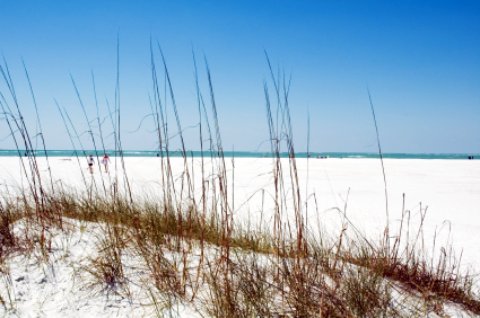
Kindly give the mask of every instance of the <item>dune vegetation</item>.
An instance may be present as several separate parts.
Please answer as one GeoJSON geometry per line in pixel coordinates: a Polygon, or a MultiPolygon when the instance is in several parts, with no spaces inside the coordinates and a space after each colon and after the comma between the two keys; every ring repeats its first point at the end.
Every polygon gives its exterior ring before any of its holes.
{"type": "MultiPolygon", "coordinates": [[[[362,236],[345,215],[340,235],[333,237],[309,226],[304,211],[308,202],[304,195],[305,180],[299,178],[289,108],[289,81],[273,69],[266,55],[267,64],[271,77],[264,87],[266,116],[271,152],[271,178],[274,191],[272,195],[274,220],[268,229],[237,223],[234,217],[235,173],[227,168],[221,136],[221,120],[218,116],[212,77],[206,61],[201,73],[193,55],[198,112],[198,140],[201,153],[201,170],[193,171],[192,159],[182,137],[182,127],[175,100],[174,89],[162,51],[151,45],[152,90],[150,119],[154,123],[161,177],[159,199],[138,196],[132,188],[123,155],[119,76],[115,96],[106,123],[101,120],[96,102],[97,117],[89,117],[79,90],[72,79],[84,116],[83,121],[100,169],[100,157],[107,151],[114,154],[108,180],[98,182],[82,171],[83,187],[71,188],[53,179],[35,94],[26,67],[25,72],[32,98],[28,101],[19,100],[6,61],[0,68],[3,83],[0,91],[1,125],[8,126],[12,147],[17,150],[25,183],[19,192],[3,187],[0,203],[0,313],[7,316],[19,316],[16,286],[19,280],[11,275],[11,261],[22,257],[53,273],[63,260],[74,254],[67,246],[76,236],[90,238],[88,251],[83,251],[78,266],[72,265],[72,279],[82,283],[79,292],[96,293],[105,298],[123,299],[142,316],[181,316],[184,311],[203,317],[445,317],[455,312],[471,316],[480,315],[480,298],[475,289],[475,276],[462,269],[460,259],[449,246],[438,246],[438,256],[433,259],[422,247],[422,222],[418,228],[411,225],[409,211],[404,211],[399,228],[392,228],[388,221],[381,239],[375,240],[362,236]],[[180,177],[172,173],[172,154],[171,135],[178,140],[184,168],[180,177]],[[23,103],[34,103],[36,114],[24,113],[23,103]],[[37,122],[36,128],[28,127],[24,119],[31,116],[37,122]],[[113,139],[114,149],[106,149],[107,135],[113,139]],[[200,72],[205,79],[206,93],[200,89],[200,72]],[[194,183],[192,173],[202,176],[200,185],[194,183]],[[173,116],[173,126],[166,118],[167,107],[173,116]],[[288,153],[288,159],[282,160],[281,153],[288,153]],[[161,84],[167,88],[163,97],[161,84]]],[[[81,133],[65,108],[56,103],[80,169],[84,164],[87,149],[80,141],[81,133]]],[[[382,155],[379,138],[379,161],[382,155]]]]}

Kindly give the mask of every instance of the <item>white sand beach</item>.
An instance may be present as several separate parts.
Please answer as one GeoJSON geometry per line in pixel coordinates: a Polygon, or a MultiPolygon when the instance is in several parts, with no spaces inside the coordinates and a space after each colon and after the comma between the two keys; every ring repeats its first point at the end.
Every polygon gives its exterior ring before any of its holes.
{"type": "MultiPolygon", "coordinates": [[[[73,232],[54,231],[50,264],[45,264],[34,258],[18,254],[8,262],[9,275],[3,283],[11,288],[0,293],[4,300],[14,294],[15,310],[8,312],[9,316],[90,317],[111,317],[152,316],[155,312],[145,288],[149,284],[142,275],[143,270],[134,256],[124,255],[125,270],[132,275],[131,300],[127,299],[93,286],[87,270],[96,253],[101,224],[80,224],[72,220],[73,232]]],[[[402,216],[403,194],[405,194],[405,211],[410,211],[410,221],[412,232],[417,229],[421,218],[420,206],[426,213],[421,239],[426,254],[435,257],[439,252],[441,246],[451,244],[459,257],[461,252],[464,271],[480,272],[480,262],[480,160],[434,160],[386,159],[385,164],[391,232],[392,238],[397,231],[402,216]]],[[[335,239],[345,222],[344,215],[350,220],[348,227],[355,228],[371,240],[382,238],[386,224],[385,194],[381,162],[377,159],[297,159],[297,167],[302,201],[308,198],[308,204],[303,203],[302,208],[310,236],[319,236],[319,227],[335,239]]],[[[255,229],[260,226],[267,231],[272,231],[274,189],[272,173],[272,158],[226,158],[228,189],[236,225],[246,229],[255,229]]],[[[88,170],[86,158],[64,157],[53,157],[49,159],[54,186],[69,191],[96,191],[100,194],[111,187],[116,173],[120,176],[117,181],[121,186],[124,179],[119,159],[115,168],[115,158],[111,158],[110,172],[106,173],[96,165],[91,175],[88,170]]],[[[125,157],[125,167],[135,199],[160,200],[162,191],[160,158],[148,157],[125,157]]],[[[20,159],[13,157],[1,157],[0,162],[0,186],[4,198],[28,189],[20,159]]],[[[202,179],[200,158],[189,158],[188,164],[194,183],[195,198],[200,198],[202,179]]],[[[180,317],[197,317],[197,313],[193,303],[176,305],[166,311],[180,317]]],[[[178,190],[185,162],[183,158],[170,158],[178,190]]],[[[40,172],[47,188],[50,178],[45,158],[38,158],[40,172]]],[[[284,170],[287,202],[291,192],[288,171],[288,159],[281,159],[284,170]]],[[[204,165],[204,180],[210,180],[211,162],[205,160],[204,165]]],[[[455,316],[463,314],[454,307],[445,309],[455,316]]],[[[291,214],[283,217],[293,219],[291,214]]]]}
{"type": "MultiPolygon", "coordinates": [[[[480,267],[480,200],[480,160],[431,160],[409,159],[385,159],[385,165],[391,233],[398,229],[402,213],[402,200],[405,193],[405,210],[409,210],[412,225],[419,224],[421,207],[426,210],[423,235],[427,243],[432,241],[437,230],[437,245],[446,244],[449,232],[452,245],[458,254],[463,251],[462,264],[478,271],[480,267]]],[[[346,207],[346,215],[354,226],[371,238],[381,238],[386,224],[386,213],[384,185],[381,162],[377,159],[296,159],[302,200],[308,197],[308,226],[313,235],[318,228],[318,224],[334,232],[340,228],[341,221],[339,217],[346,207]]],[[[264,227],[271,227],[273,193],[272,158],[235,158],[232,171],[232,158],[226,158],[229,186],[228,193],[234,200],[234,221],[243,226],[258,226],[262,220],[264,227]]],[[[100,172],[96,165],[93,176],[89,174],[85,157],[80,159],[80,164],[75,157],[67,158],[54,157],[49,159],[55,185],[84,190],[82,171],[90,187],[94,178],[99,193],[103,191],[102,178],[107,188],[115,178],[115,159],[111,158],[110,173],[100,172]]],[[[161,192],[161,167],[159,158],[145,157],[129,157],[124,159],[133,194],[142,199],[159,199],[161,192]]],[[[22,173],[19,158],[3,157],[0,161],[1,187],[4,193],[25,187],[25,178],[21,177],[22,173]]],[[[187,165],[194,167],[192,175],[195,180],[195,193],[199,196],[201,184],[201,158],[190,158],[187,165]]],[[[182,174],[184,163],[182,158],[171,158],[172,169],[177,177],[182,174]]],[[[48,171],[43,158],[39,158],[42,177],[48,181],[48,171]]],[[[288,176],[288,159],[282,159],[285,175],[288,176]]],[[[205,160],[205,175],[209,174],[210,164],[205,160]]],[[[117,173],[122,175],[120,160],[117,161],[117,173]]]]}

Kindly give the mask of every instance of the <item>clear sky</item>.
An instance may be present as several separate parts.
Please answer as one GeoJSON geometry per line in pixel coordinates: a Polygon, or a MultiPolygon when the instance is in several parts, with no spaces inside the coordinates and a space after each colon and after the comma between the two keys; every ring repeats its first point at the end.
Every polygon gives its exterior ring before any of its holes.
{"type": "MultiPolygon", "coordinates": [[[[480,152],[480,1],[350,1],[342,0],[320,1],[286,0],[244,1],[130,1],[118,0],[96,1],[42,1],[0,0],[0,51],[5,57],[12,73],[27,120],[34,129],[35,121],[21,62],[23,58],[28,68],[38,100],[48,149],[69,149],[70,143],[55,105],[54,98],[69,111],[80,132],[87,130],[69,76],[74,76],[91,118],[95,117],[90,73],[95,74],[102,115],[106,115],[106,99],[113,103],[115,83],[116,43],[118,34],[120,41],[120,75],[123,143],[125,149],[154,149],[156,143],[151,120],[146,119],[137,131],[142,118],[150,112],[149,100],[152,90],[150,75],[149,41],[151,37],[162,46],[171,74],[188,148],[198,149],[197,128],[187,128],[197,123],[192,56],[192,47],[200,59],[205,53],[212,71],[224,148],[253,151],[264,148],[268,135],[263,88],[269,73],[263,51],[268,51],[273,64],[292,76],[290,100],[296,148],[305,151],[307,142],[307,117],[310,113],[312,151],[376,152],[375,130],[368,102],[367,85],[372,94],[384,151],[421,153],[480,152]]],[[[12,148],[5,121],[0,120],[0,148],[12,148]]],[[[202,71],[202,86],[207,82],[202,71]]],[[[0,89],[5,93],[5,85],[1,82],[0,89]]],[[[90,148],[86,137],[85,148],[90,148]]]]}

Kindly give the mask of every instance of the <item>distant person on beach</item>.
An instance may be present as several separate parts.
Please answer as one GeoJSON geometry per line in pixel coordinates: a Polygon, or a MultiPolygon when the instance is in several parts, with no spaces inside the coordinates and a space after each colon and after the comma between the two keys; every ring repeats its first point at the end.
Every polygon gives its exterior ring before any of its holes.
{"type": "Polygon", "coordinates": [[[93,155],[89,155],[88,160],[87,158],[88,166],[88,167],[90,174],[93,174],[93,170],[94,160],[93,155]]]}
{"type": "Polygon", "coordinates": [[[103,158],[102,159],[102,164],[104,165],[105,173],[108,173],[108,168],[110,161],[109,155],[105,153],[103,158]]]}

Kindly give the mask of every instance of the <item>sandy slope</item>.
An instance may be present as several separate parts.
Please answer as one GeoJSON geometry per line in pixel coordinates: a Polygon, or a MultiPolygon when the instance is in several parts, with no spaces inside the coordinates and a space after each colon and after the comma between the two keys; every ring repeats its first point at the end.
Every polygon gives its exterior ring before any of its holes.
{"type": "MultiPolygon", "coordinates": [[[[388,159],[385,163],[391,227],[397,227],[402,213],[402,195],[406,194],[405,209],[411,211],[412,224],[419,221],[420,209],[428,206],[424,230],[426,246],[430,249],[435,231],[441,229],[438,240],[443,243],[447,240],[451,229],[451,239],[457,252],[463,250],[463,264],[469,266],[476,272],[480,271],[480,189],[480,161],[456,160],[434,160],[388,159]]],[[[309,198],[305,214],[312,234],[318,233],[318,224],[334,233],[341,223],[338,210],[343,210],[347,206],[346,215],[360,231],[373,238],[381,237],[386,223],[384,185],[380,161],[375,159],[298,159],[297,164],[302,198],[309,198]]],[[[106,303],[103,295],[92,296],[86,287],[70,280],[66,269],[56,276],[48,268],[42,269],[35,265],[36,259],[23,259],[19,255],[13,262],[13,279],[20,294],[23,316],[50,316],[48,312],[75,316],[75,309],[92,310],[90,314],[95,316],[101,313],[107,316],[119,314],[128,316],[132,307],[119,300],[106,303]],[[65,296],[73,290],[76,296],[73,306],[65,296]],[[61,284],[45,284],[46,281],[61,281],[61,284]],[[78,303],[79,299],[84,299],[88,304],[78,303]],[[42,308],[28,309],[38,305],[42,303],[42,308]],[[69,289],[61,292],[57,288],[69,289]]],[[[226,159],[229,182],[229,197],[234,197],[234,217],[237,223],[252,227],[260,224],[269,229],[272,223],[272,199],[274,193],[272,183],[272,160],[265,158],[241,158],[233,161],[236,168],[232,169],[232,159],[226,159]]],[[[87,188],[94,189],[94,182],[98,191],[103,192],[103,183],[108,189],[115,178],[115,172],[122,176],[119,161],[115,170],[114,158],[109,175],[96,169],[91,176],[86,167],[86,160],[82,158],[79,165],[76,158],[50,158],[54,185],[74,189],[85,189],[82,179],[82,172],[86,178],[87,188]]],[[[160,163],[158,158],[125,158],[126,169],[134,194],[142,198],[159,199],[162,190],[160,163]]],[[[3,196],[26,187],[19,159],[2,157],[0,161],[0,186],[3,196]]],[[[93,235],[75,232],[69,241],[72,245],[68,252],[79,255],[68,258],[70,262],[77,262],[80,266],[87,256],[84,252],[91,249],[93,235]]],[[[189,159],[195,186],[194,192],[199,196],[201,181],[201,160],[189,159]]],[[[181,158],[171,158],[177,184],[184,164],[181,158]]],[[[43,159],[39,159],[41,173],[48,181],[48,169],[43,159]]],[[[288,176],[288,159],[282,159],[285,175],[288,176]]],[[[205,175],[209,175],[211,163],[205,162],[205,175]]],[[[59,259],[60,267],[70,268],[59,259]]],[[[292,193],[287,189],[287,198],[292,193]]],[[[290,184],[286,176],[286,185],[290,184]]]]}

